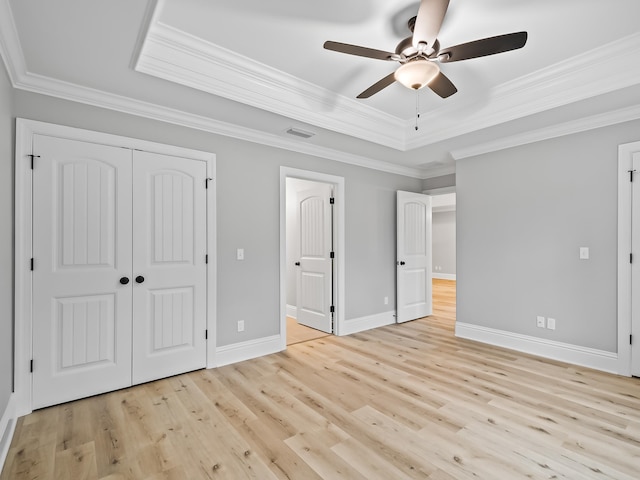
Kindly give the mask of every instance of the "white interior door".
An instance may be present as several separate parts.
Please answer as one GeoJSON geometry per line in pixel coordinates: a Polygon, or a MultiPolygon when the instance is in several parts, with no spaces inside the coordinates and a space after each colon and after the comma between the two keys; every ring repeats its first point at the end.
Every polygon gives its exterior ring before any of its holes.
{"type": "Polygon", "coordinates": [[[125,387],[131,385],[131,279],[132,255],[131,232],[131,151],[123,149],[37,135],[34,138],[33,151],[37,156],[33,176],[33,335],[34,366],[33,375],[33,409],[125,387]]]}
{"type": "Polygon", "coordinates": [[[207,171],[205,162],[135,151],[133,165],[133,183],[135,187],[133,206],[133,303],[134,320],[133,331],[133,384],[140,383],[206,367],[206,193],[205,184],[207,171]]]}
{"type": "Polygon", "coordinates": [[[330,201],[332,194],[332,189],[331,185],[319,183],[312,188],[299,192],[297,198],[297,211],[298,215],[300,256],[297,275],[297,322],[324,332],[332,333],[332,270],[333,266],[332,251],[332,207],[330,201]]]}
{"type": "Polygon", "coordinates": [[[631,298],[631,333],[633,340],[631,343],[631,374],[635,376],[640,376],[640,184],[640,152],[633,154],[633,160],[634,180],[631,184],[632,194],[632,220],[631,220],[633,261],[631,264],[631,287],[632,291],[631,298]]]}
{"type": "Polygon", "coordinates": [[[432,211],[431,196],[408,192],[397,191],[397,312],[396,321],[400,323],[431,315],[432,311],[432,211]]]}

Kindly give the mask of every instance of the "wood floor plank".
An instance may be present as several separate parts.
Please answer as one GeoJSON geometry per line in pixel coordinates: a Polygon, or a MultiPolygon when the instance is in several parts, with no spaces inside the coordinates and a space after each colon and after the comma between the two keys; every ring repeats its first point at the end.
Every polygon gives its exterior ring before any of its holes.
{"type": "Polygon", "coordinates": [[[640,379],[622,377],[454,337],[455,281],[435,280],[434,285],[434,316],[342,337],[329,336],[289,346],[284,352],[211,370],[199,371],[37,411],[19,420],[0,480],[234,480],[241,479],[316,480],[328,479],[433,480],[497,479],[636,480],[640,477],[640,379]]]}

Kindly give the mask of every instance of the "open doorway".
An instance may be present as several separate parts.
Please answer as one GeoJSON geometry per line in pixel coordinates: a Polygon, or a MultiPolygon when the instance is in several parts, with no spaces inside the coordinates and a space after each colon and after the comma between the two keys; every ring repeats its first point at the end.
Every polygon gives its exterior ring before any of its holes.
{"type": "Polygon", "coordinates": [[[439,188],[423,192],[432,196],[432,254],[433,302],[434,314],[441,318],[448,318],[453,325],[455,321],[456,300],[456,199],[455,187],[439,188]]]}
{"type": "Polygon", "coordinates": [[[283,350],[288,345],[332,334],[339,334],[341,320],[343,316],[342,298],[343,286],[344,207],[343,202],[344,182],[342,178],[318,173],[281,167],[281,270],[280,287],[281,309],[281,339],[283,350]]]}

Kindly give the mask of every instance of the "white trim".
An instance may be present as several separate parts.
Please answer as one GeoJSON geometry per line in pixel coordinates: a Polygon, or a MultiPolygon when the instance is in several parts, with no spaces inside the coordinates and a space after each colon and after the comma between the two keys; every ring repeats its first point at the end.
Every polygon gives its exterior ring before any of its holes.
{"type": "Polygon", "coordinates": [[[640,119],[640,104],[635,106],[627,107],[601,114],[594,115],[540,129],[534,130],[524,133],[506,137],[493,141],[466,148],[451,151],[452,157],[457,160],[480,155],[510,148],[582,132],[640,119]]]}
{"type": "Polygon", "coordinates": [[[207,362],[207,368],[213,368],[216,364],[217,320],[217,239],[217,169],[216,154],[208,154],[210,158],[207,162],[208,188],[207,189],[207,254],[208,258],[207,271],[207,362]]]}
{"type": "MultiPolygon", "coordinates": [[[[492,88],[482,107],[455,122],[444,122],[439,120],[447,117],[450,109],[446,106],[433,110],[425,115],[421,115],[421,120],[430,126],[427,136],[410,137],[404,149],[409,150],[517,119],[532,115],[638,84],[640,77],[640,61],[630,65],[629,58],[637,58],[640,54],[640,33],[635,33],[602,45],[596,48],[492,88]],[[598,58],[599,62],[594,62],[593,58],[598,58]]],[[[409,130],[415,120],[407,120],[404,128],[409,130]]]]}
{"type": "Polygon", "coordinates": [[[357,100],[346,97],[242,55],[158,21],[151,25],[135,67],[136,71],[255,107],[324,128],[344,133],[398,150],[403,150],[406,131],[403,126],[405,120],[383,112],[357,100]]]}
{"type": "Polygon", "coordinates": [[[544,339],[481,326],[457,322],[455,328],[456,337],[477,341],[491,345],[510,349],[542,357],[595,369],[619,375],[619,368],[618,355],[615,353],[569,344],[544,339]]]}
{"type": "Polygon", "coordinates": [[[0,471],[2,471],[12,440],[16,425],[17,417],[15,413],[15,395],[11,393],[8,403],[2,416],[0,419],[0,471]]]}
{"type": "Polygon", "coordinates": [[[280,327],[282,350],[286,349],[286,238],[286,178],[289,177],[331,184],[334,186],[334,196],[335,200],[334,215],[335,263],[334,292],[335,322],[334,335],[342,335],[345,313],[345,254],[346,250],[345,233],[345,179],[338,176],[281,166],[280,171],[280,280],[279,284],[280,292],[280,327]]]}
{"type": "Polygon", "coordinates": [[[273,335],[275,336],[266,337],[233,344],[220,347],[217,348],[216,366],[219,367],[272,354],[283,350],[281,335],[273,335]]]}
{"type": "Polygon", "coordinates": [[[346,320],[343,322],[343,326],[340,333],[341,336],[348,335],[376,328],[396,324],[396,313],[395,309],[390,311],[353,319],[346,320]]]}
{"type": "Polygon", "coordinates": [[[632,332],[632,270],[628,255],[632,252],[632,186],[629,180],[629,172],[633,167],[633,154],[640,151],[640,141],[621,145],[618,149],[618,251],[617,303],[618,345],[618,357],[619,361],[618,372],[622,375],[631,376],[631,346],[629,342],[629,336],[632,332]]]}
{"type": "Polygon", "coordinates": [[[297,306],[287,304],[286,307],[286,316],[295,319],[297,319],[297,306]]]}
{"type": "MultiPolygon", "coordinates": [[[[432,126],[424,136],[409,135],[413,120],[400,123],[398,135],[393,133],[391,128],[384,131],[394,142],[401,140],[404,145],[403,150],[410,150],[483,128],[625,87],[637,84],[640,77],[640,64],[629,64],[628,58],[636,58],[640,49],[640,33],[636,33],[494,88],[491,101],[486,102],[490,109],[482,109],[467,117],[464,121],[449,125],[444,122],[429,122],[432,126]],[[606,63],[593,62],[593,58],[601,58],[606,63]]],[[[427,169],[408,167],[309,144],[256,130],[94,89],[28,72],[11,9],[8,0],[0,0],[0,52],[14,88],[42,94],[217,134],[391,173],[422,179],[443,175],[455,171],[455,166],[427,169]]],[[[535,131],[533,138],[528,134],[517,135],[495,142],[452,152],[453,158],[461,158],[596,128],[605,124],[609,125],[637,118],[632,112],[636,107],[630,107],[627,115],[605,114],[535,131]]],[[[362,118],[348,128],[361,130],[374,129],[387,122],[380,122],[377,115],[362,118]]],[[[446,118],[449,106],[445,105],[429,113],[425,120],[446,118]]],[[[144,22],[151,16],[147,29],[151,30],[156,21],[155,12],[161,10],[159,5],[151,15],[147,9],[144,22]]],[[[355,115],[362,117],[361,104],[350,99],[344,99],[347,105],[356,109],[355,115]]],[[[144,50],[147,37],[143,40],[138,39],[133,56],[137,55],[138,46],[144,50]]],[[[309,109],[309,113],[316,115],[317,110],[309,109]]],[[[330,123],[335,127],[337,119],[332,119],[330,123]]],[[[392,119],[396,117],[382,113],[392,119]]],[[[301,95],[296,87],[295,94],[301,95]]]]}
{"type": "Polygon", "coordinates": [[[438,272],[432,272],[432,279],[455,280],[454,281],[456,280],[456,274],[450,274],[438,272]]]}
{"type": "MultiPolygon", "coordinates": [[[[32,355],[32,314],[31,310],[32,296],[29,260],[32,256],[32,181],[32,173],[28,156],[32,153],[32,140],[34,135],[38,134],[151,152],[160,154],[206,161],[208,175],[215,179],[216,154],[115,135],[18,118],[16,124],[15,171],[15,340],[14,387],[16,399],[16,415],[22,416],[32,412],[32,387],[29,366],[32,355]]],[[[210,183],[210,191],[207,196],[207,249],[209,256],[207,279],[208,283],[207,308],[207,326],[209,333],[207,344],[207,366],[215,365],[216,325],[216,270],[217,266],[216,247],[215,181],[210,183]]]]}

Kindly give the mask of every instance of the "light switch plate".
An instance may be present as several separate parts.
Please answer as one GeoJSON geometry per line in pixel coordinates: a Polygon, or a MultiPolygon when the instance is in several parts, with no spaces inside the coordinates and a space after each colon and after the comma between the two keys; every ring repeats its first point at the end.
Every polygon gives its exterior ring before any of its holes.
{"type": "Polygon", "coordinates": [[[580,247],[579,254],[579,258],[582,259],[589,259],[589,248],[587,247],[580,247]]]}
{"type": "Polygon", "coordinates": [[[237,260],[244,260],[244,249],[240,248],[238,248],[237,251],[237,260]]]}
{"type": "Polygon", "coordinates": [[[547,320],[547,329],[554,330],[556,329],[556,320],[553,318],[549,317],[547,320]]]}

